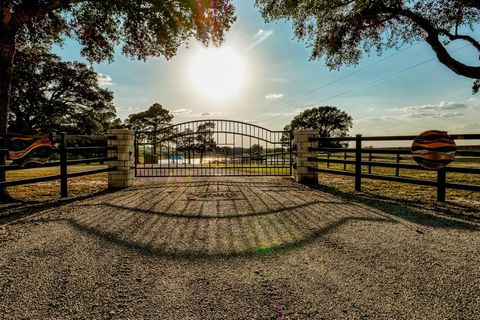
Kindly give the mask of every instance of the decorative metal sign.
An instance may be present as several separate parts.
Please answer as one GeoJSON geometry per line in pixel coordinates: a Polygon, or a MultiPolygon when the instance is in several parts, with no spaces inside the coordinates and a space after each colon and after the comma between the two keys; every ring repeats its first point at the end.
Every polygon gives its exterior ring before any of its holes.
{"type": "Polygon", "coordinates": [[[48,161],[52,153],[52,144],[48,137],[40,136],[34,136],[14,135],[8,139],[8,159],[13,161],[14,164],[23,166],[27,166],[37,164],[42,164],[48,161]]]}
{"type": "Polygon", "coordinates": [[[445,167],[454,160],[456,152],[456,146],[455,142],[447,133],[447,132],[435,130],[430,130],[420,134],[420,135],[416,137],[412,144],[411,151],[413,159],[421,166],[427,169],[434,170],[439,170],[445,167]]]}

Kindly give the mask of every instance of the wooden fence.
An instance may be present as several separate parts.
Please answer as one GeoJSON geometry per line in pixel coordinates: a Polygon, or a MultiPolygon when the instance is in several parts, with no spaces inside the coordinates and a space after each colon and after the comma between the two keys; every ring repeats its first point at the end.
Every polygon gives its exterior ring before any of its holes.
{"type": "MultiPolygon", "coordinates": [[[[38,168],[49,167],[60,167],[60,174],[10,181],[0,181],[0,188],[4,188],[22,185],[32,184],[49,181],[60,180],[60,194],[62,198],[68,196],[68,179],[70,178],[102,173],[115,170],[115,168],[104,168],[82,171],[83,172],[68,173],[68,166],[83,164],[99,163],[116,160],[116,157],[107,157],[107,150],[116,150],[115,146],[111,147],[107,146],[107,138],[112,139],[116,137],[98,136],[67,135],[65,132],[58,135],[50,134],[49,138],[54,146],[52,149],[52,155],[58,154],[59,160],[54,161],[50,161],[38,166],[38,168]],[[101,145],[89,146],[71,146],[72,141],[81,139],[100,141],[101,145]],[[78,159],[73,159],[74,155],[85,154],[89,156],[78,159]]],[[[31,167],[26,167],[18,165],[7,164],[5,165],[0,165],[0,172],[19,170],[34,169],[31,167]]],[[[2,134],[0,137],[7,139],[17,136],[24,136],[15,134],[2,134]]],[[[0,156],[4,156],[8,153],[8,149],[0,149],[0,156]]],[[[32,136],[30,137],[38,138],[38,136],[32,136]]]]}
{"type": "MultiPolygon", "coordinates": [[[[451,182],[447,182],[447,172],[462,173],[476,175],[480,175],[480,166],[472,167],[456,167],[451,166],[437,171],[436,180],[431,180],[400,176],[400,169],[407,169],[426,171],[428,170],[414,163],[401,163],[401,161],[411,157],[411,151],[407,148],[363,148],[364,142],[381,141],[381,142],[392,141],[413,141],[417,136],[380,136],[364,137],[360,135],[353,137],[331,138],[324,138],[320,137],[310,138],[308,142],[319,142],[319,146],[309,148],[310,155],[308,161],[327,164],[327,168],[308,167],[309,171],[342,175],[351,176],[355,177],[355,191],[362,191],[362,179],[371,179],[414,184],[437,187],[437,200],[440,202],[445,202],[446,188],[473,191],[480,191],[480,185],[451,182]],[[345,147],[321,147],[322,143],[326,144],[329,142],[355,142],[355,148],[345,147]],[[372,167],[395,168],[395,175],[376,174],[372,173],[372,167]],[[343,170],[335,170],[328,168],[331,163],[336,164],[343,164],[343,170]],[[354,165],[354,171],[347,171],[347,165],[354,165]],[[368,173],[362,172],[364,166],[368,166],[368,173]],[[337,155],[337,159],[332,159],[331,155],[337,155]],[[389,159],[394,160],[393,162],[383,161],[389,159]],[[343,156],[343,159],[338,159],[338,155],[343,156]]],[[[456,157],[461,157],[463,163],[467,159],[472,161],[478,163],[480,159],[480,149],[475,149],[471,146],[461,146],[456,153],[456,157]]],[[[456,140],[480,140],[480,134],[457,134],[449,136],[456,140]]]]}

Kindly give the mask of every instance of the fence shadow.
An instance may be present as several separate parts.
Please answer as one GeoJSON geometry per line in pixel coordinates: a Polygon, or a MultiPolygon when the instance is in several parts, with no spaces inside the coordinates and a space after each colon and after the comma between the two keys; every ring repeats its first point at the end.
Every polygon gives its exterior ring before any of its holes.
{"type": "Polygon", "coordinates": [[[424,204],[420,204],[409,201],[401,201],[373,194],[366,193],[354,194],[346,192],[324,185],[311,185],[310,188],[325,192],[341,199],[348,199],[353,202],[364,205],[396,218],[399,218],[421,226],[439,228],[446,228],[470,230],[480,230],[480,218],[475,216],[459,213],[440,207],[435,208],[435,210],[426,208],[424,204]]]}
{"type": "Polygon", "coordinates": [[[0,223],[5,223],[21,219],[29,215],[37,213],[45,210],[57,208],[61,207],[61,206],[92,198],[112,193],[112,191],[106,190],[98,191],[86,194],[67,198],[59,198],[54,200],[46,201],[27,201],[19,200],[13,203],[5,204],[0,204],[0,223]]]}
{"type": "Polygon", "coordinates": [[[397,204],[393,205],[383,201],[363,199],[325,189],[321,192],[286,181],[252,183],[211,179],[179,183],[160,183],[145,187],[141,186],[72,203],[68,212],[60,217],[53,212],[48,215],[33,216],[11,222],[10,224],[48,223],[58,221],[65,222],[80,232],[109,243],[150,255],[181,259],[227,258],[241,256],[261,256],[267,254],[279,254],[325,240],[340,228],[348,228],[353,224],[363,223],[375,233],[376,224],[398,224],[405,220],[420,226],[469,230],[480,230],[474,223],[454,221],[397,204]]]}

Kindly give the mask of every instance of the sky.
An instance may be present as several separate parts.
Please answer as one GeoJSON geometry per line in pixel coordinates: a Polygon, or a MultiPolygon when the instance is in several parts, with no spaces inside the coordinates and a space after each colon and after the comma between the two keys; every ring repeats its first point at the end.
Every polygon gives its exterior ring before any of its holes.
{"type": "MultiPolygon", "coordinates": [[[[114,62],[92,65],[99,74],[102,85],[113,91],[119,118],[125,119],[129,114],[143,111],[154,103],[159,103],[175,114],[174,123],[192,120],[221,118],[249,122],[274,130],[280,130],[297,114],[306,108],[324,105],[336,106],[354,117],[354,124],[350,134],[381,135],[417,134],[430,129],[446,130],[450,133],[480,133],[480,94],[471,95],[472,80],[455,74],[437,61],[431,48],[423,43],[404,46],[398,50],[387,50],[380,57],[375,53],[365,56],[356,67],[343,67],[338,71],[329,71],[322,61],[309,61],[310,51],[305,44],[293,38],[291,22],[281,21],[265,24],[253,0],[235,0],[237,20],[228,33],[223,46],[235,54],[242,62],[229,73],[237,80],[236,73],[241,72],[244,78],[229,97],[221,99],[200,93],[202,89],[192,72],[203,46],[194,41],[182,47],[173,59],[151,58],[145,62],[130,60],[117,53],[114,62]]],[[[449,50],[464,63],[479,65],[478,54],[463,42],[449,45],[449,50]]],[[[80,46],[73,40],[68,40],[64,46],[54,51],[66,60],[86,61],[80,55],[80,46]]]]}

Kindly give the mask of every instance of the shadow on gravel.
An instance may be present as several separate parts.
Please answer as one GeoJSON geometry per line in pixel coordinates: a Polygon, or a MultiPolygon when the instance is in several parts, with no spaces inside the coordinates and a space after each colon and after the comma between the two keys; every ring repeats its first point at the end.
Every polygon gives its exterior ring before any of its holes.
{"type": "Polygon", "coordinates": [[[46,210],[61,207],[59,206],[70,204],[75,202],[92,198],[104,195],[112,192],[113,191],[104,190],[84,195],[50,201],[20,201],[10,204],[0,204],[0,224],[10,222],[22,218],[26,216],[46,210]]]}
{"type": "Polygon", "coordinates": [[[182,183],[168,182],[145,186],[138,186],[121,191],[83,199],[70,205],[60,216],[56,211],[12,221],[8,225],[37,224],[57,222],[66,223],[84,235],[93,236],[105,242],[150,255],[167,257],[173,259],[195,259],[228,258],[242,256],[257,257],[269,254],[280,254],[318,242],[329,241],[329,237],[338,230],[348,228],[353,224],[360,224],[374,234],[380,224],[404,224],[406,232],[423,232],[404,223],[406,221],[422,226],[479,231],[478,226],[467,221],[454,220],[396,202],[380,199],[372,199],[340,192],[320,186],[315,190],[289,181],[265,182],[242,182],[219,180],[201,180],[182,183]]]}
{"type": "Polygon", "coordinates": [[[438,212],[426,209],[419,205],[409,202],[403,202],[383,197],[375,196],[368,194],[353,194],[340,191],[340,190],[323,185],[309,186],[313,189],[328,193],[341,199],[347,199],[354,202],[368,206],[374,209],[379,210],[388,215],[403,219],[422,226],[438,228],[447,228],[480,231],[479,225],[480,219],[474,216],[459,214],[446,210],[442,208],[438,208],[438,212]]]}
{"type": "Polygon", "coordinates": [[[200,181],[180,183],[176,182],[134,187],[112,194],[106,194],[71,204],[61,217],[54,211],[38,216],[33,216],[11,222],[10,225],[39,224],[57,222],[66,223],[85,235],[94,236],[108,243],[151,255],[182,259],[228,258],[242,256],[262,256],[267,254],[282,253],[311,244],[352,223],[365,223],[370,224],[383,223],[396,224],[395,220],[374,215],[347,199],[341,199],[311,190],[307,187],[287,181],[268,182],[200,181]]]}

